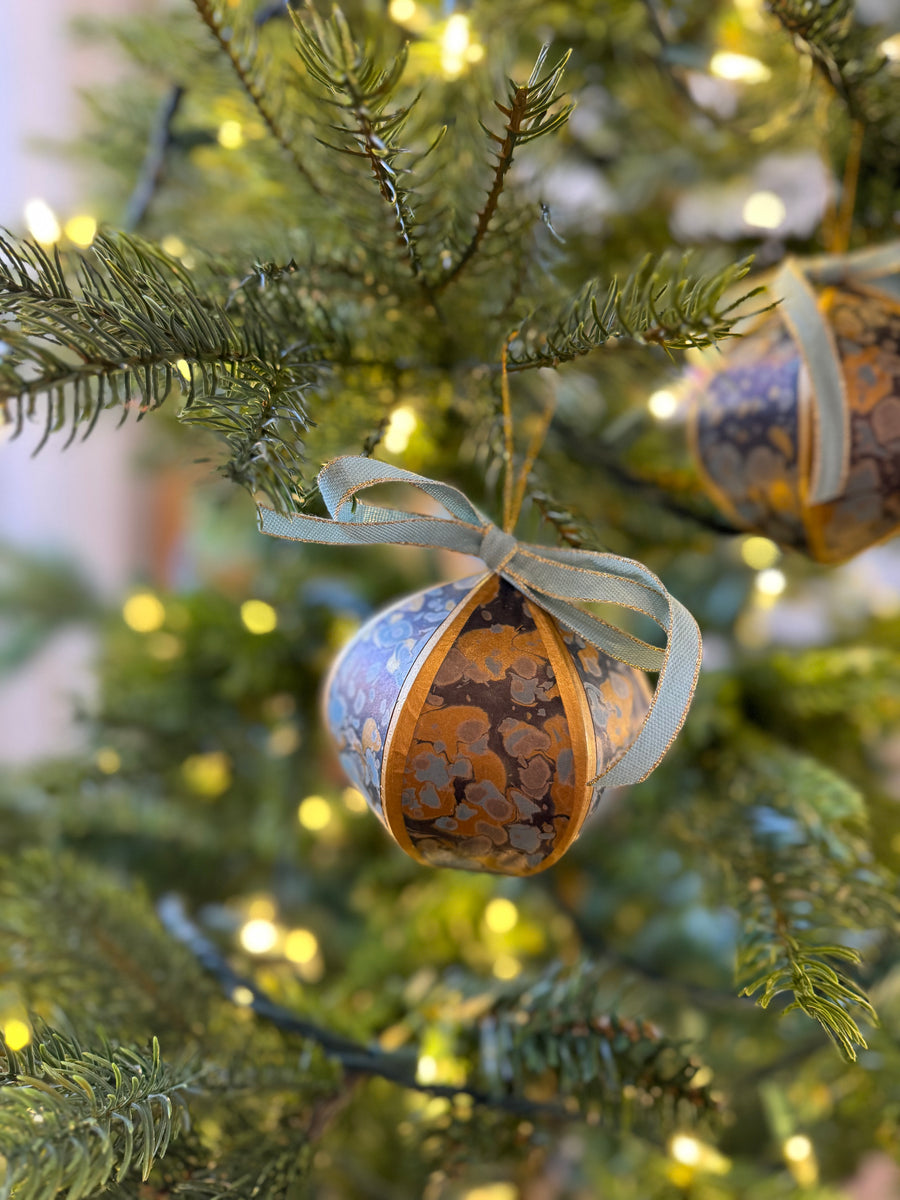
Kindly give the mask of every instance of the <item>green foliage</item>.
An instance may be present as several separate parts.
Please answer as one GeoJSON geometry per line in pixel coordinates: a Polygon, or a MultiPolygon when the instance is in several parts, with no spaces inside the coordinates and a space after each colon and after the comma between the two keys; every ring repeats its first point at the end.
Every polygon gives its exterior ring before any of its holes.
{"type": "Polygon", "coordinates": [[[571,51],[542,76],[550,46],[543,46],[527,83],[518,85],[510,81],[505,105],[495,101],[498,109],[506,119],[503,135],[499,135],[482,122],[482,127],[495,148],[495,161],[492,181],[485,202],[476,217],[474,230],[467,244],[461,249],[439,282],[440,290],[455,281],[478,252],[495,215],[516,148],[544,135],[554,133],[561,129],[574,107],[570,103],[551,111],[558,98],[558,91],[571,51]]]}
{"type": "Polygon", "coordinates": [[[749,272],[749,261],[729,266],[712,273],[702,270],[689,256],[675,261],[668,255],[655,262],[648,256],[637,270],[622,283],[592,280],[560,315],[549,317],[545,311],[533,312],[523,321],[510,355],[511,369],[554,366],[577,359],[613,340],[624,339],[658,345],[667,350],[709,346],[729,336],[738,318],[736,311],[743,302],[759,293],[757,288],[734,300],[726,294],[749,272]]]}
{"type": "Polygon", "coordinates": [[[477,1020],[478,1052],[477,1078],[495,1095],[533,1094],[564,1098],[568,1106],[574,1101],[583,1115],[593,1114],[594,1120],[647,1131],[671,1128],[716,1112],[717,1105],[707,1085],[698,1087],[691,1081],[701,1065],[650,1021],[609,1011],[607,972],[585,959],[566,971],[554,966],[536,981],[497,997],[477,1020]]]}
{"type": "Polygon", "coordinates": [[[7,545],[0,548],[0,672],[15,670],[43,646],[48,636],[68,623],[95,618],[99,609],[99,604],[90,584],[74,564],[59,561],[58,557],[46,555],[38,557],[7,545]]]}
{"type": "Polygon", "coordinates": [[[0,1197],[21,1200],[49,1200],[62,1192],[71,1200],[95,1194],[112,1180],[120,1181],[133,1172],[146,1181],[156,1160],[166,1155],[169,1145],[189,1123],[186,1094],[194,1081],[193,1070],[171,1066],[162,1060],[159,1043],[154,1037],[149,1052],[104,1046],[95,1051],[39,1022],[34,1029],[35,1043],[16,1053],[0,1038],[0,1145],[3,1149],[3,1164],[0,1168],[0,1197]]]}
{"type": "Polygon", "coordinates": [[[309,322],[300,301],[281,292],[243,292],[234,306],[219,288],[205,290],[180,262],[145,240],[123,234],[99,236],[76,266],[71,281],[58,251],[51,256],[36,243],[0,239],[0,294],[6,350],[0,362],[0,402],[12,411],[17,430],[35,414],[36,399],[45,396],[44,441],[56,430],[68,430],[67,446],[80,431],[84,437],[94,428],[104,408],[119,408],[123,421],[132,410],[138,417],[163,404],[176,385],[186,400],[181,419],[205,426],[225,439],[230,454],[220,470],[236,481],[289,507],[297,485],[297,457],[308,421],[302,397],[312,378],[309,322]],[[294,320],[292,346],[280,345],[272,305],[283,322],[294,320]]]}
{"type": "Polygon", "coordinates": [[[736,972],[744,994],[753,995],[764,1008],[782,994],[790,999],[783,1011],[800,1010],[818,1022],[848,1059],[867,1044],[856,1020],[876,1020],[871,1003],[847,966],[861,963],[860,948],[896,925],[900,911],[892,896],[892,879],[876,862],[867,834],[865,805],[861,794],[849,781],[827,765],[740,720],[719,695],[713,736],[707,752],[706,821],[677,817],[672,828],[717,860],[730,881],[730,898],[742,918],[736,972]],[[734,721],[727,740],[722,740],[723,728],[734,721]]]}
{"type": "Polygon", "coordinates": [[[299,119],[297,81],[295,75],[261,51],[259,43],[258,21],[247,16],[246,6],[221,4],[220,0],[193,0],[194,7],[228,59],[242,87],[270,133],[286,153],[297,172],[311,191],[320,197],[324,194],[306,165],[306,152],[309,136],[299,119]]]}
{"type": "Polygon", "coordinates": [[[878,47],[884,36],[883,28],[864,28],[855,21],[855,0],[827,0],[823,3],[812,3],[807,0],[768,0],[767,7],[793,37],[797,45],[811,58],[821,75],[840,97],[850,118],[861,122],[882,140],[881,148],[894,155],[897,150],[897,103],[900,85],[888,59],[878,47]]]}

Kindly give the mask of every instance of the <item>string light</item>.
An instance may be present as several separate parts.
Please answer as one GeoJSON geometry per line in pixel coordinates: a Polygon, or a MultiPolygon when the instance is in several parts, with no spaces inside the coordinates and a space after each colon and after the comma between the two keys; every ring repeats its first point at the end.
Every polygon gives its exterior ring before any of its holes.
{"type": "Polygon", "coordinates": [[[884,56],[892,61],[900,61],[900,34],[895,34],[880,43],[878,49],[884,56]]]}
{"type": "Polygon", "coordinates": [[[741,542],[740,553],[743,561],[754,570],[762,571],[773,566],[780,558],[781,552],[778,546],[768,538],[753,535],[747,537],[741,542]]]}
{"type": "Polygon", "coordinates": [[[57,217],[46,201],[40,198],[33,198],[26,202],[24,209],[25,222],[28,230],[35,240],[44,245],[52,245],[59,241],[62,231],[57,217]]]}
{"type": "Polygon", "coordinates": [[[766,65],[756,58],[742,54],[722,51],[715,53],[710,60],[709,67],[710,73],[721,79],[752,84],[764,82],[771,78],[771,71],[766,65]]]}
{"type": "Polygon", "coordinates": [[[66,221],[64,228],[65,236],[74,244],[81,247],[89,247],[96,236],[97,228],[97,222],[95,218],[86,214],[77,214],[66,221]]]}
{"type": "Polygon", "coordinates": [[[506,898],[499,897],[491,900],[486,907],[484,915],[484,920],[488,929],[495,933],[506,933],[513,929],[520,917],[516,905],[506,898]]]}
{"type": "Polygon", "coordinates": [[[813,1153],[813,1147],[809,1138],[801,1134],[791,1135],[784,1143],[783,1148],[784,1157],[791,1162],[801,1162],[810,1158],[813,1153]]]}
{"type": "Polygon", "coordinates": [[[290,931],[285,937],[284,946],[284,955],[290,961],[297,964],[308,964],[318,955],[319,944],[315,935],[309,929],[299,928],[290,931]]]}
{"type": "Polygon", "coordinates": [[[786,207],[781,197],[772,191],[763,190],[751,194],[746,201],[742,210],[742,218],[745,224],[754,228],[769,230],[776,230],[781,227],[785,220],[787,215],[786,207]]]}
{"type": "Polygon", "coordinates": [[[220,751],[206,753],[190,756],[182,763],[181,774],[188,789],[197,795],[209,799],[215,799],[230,788],[232,776],[230,761],[227,755],[220,751]]]}
{"type": "Polygon", "coordinates": [[[507,954],[503,954],[498,956],[493,965],[493,973],[495,977],[501,980],[511,980],[517,977],[521,972],[522,968],[522,964],[516,957],[507,954]]]}
{"type": "Polygon", "coordinates": [[[180,238],[175,235],[170,234],[164,236],[161,240],[161,246],[164,252],[174,257],[182,257],[187,251],[186,245],[180,238]]]}
{"type": "Polygon", "coordinates": [[[406,450],[411,437],[418,424],[417,416],[412,409],[407,406],[401,406],[393,411],[383,438],[383,446],[388,453],[399,454],[406,450]]]}
{"type": "Polygon", "coordinates": [[[431,1055],[423,1055],[418,1058],[416,1075],[417,1081],[424,1084],[434,1083],[438,1076],[438,1066],[436,1058],[431,1055]]]}
{"type": "Polygon", "coordinates": [[[217,140],[222,147],[230,150],[240,148],[244,143],[244,135],[242,125],[237,120],[225,120],[220,124],[217,134],[217,140]]]}
{"type": "Polygon", "coordinates": [[[811,1187],[818,1179],[818,1165],[816,1161],[813,1144],[807,1136],[800,1134],[795,1134],[786,1139],[782,1146],[782,1152],[794,1178],[801,1187],[811,1187]]]}
{"type": "Polygon", "coordinates": [[[661,421],[666,421],[674,415],[678,407],[678,400],[676,395],[668,390],[658,390],[651,395],[648,400],[648,409],[654,418],[661,421]]]}
{"type": "Polygon", "coordinates": [[[244,949],[253,954],[263,954],[273,949],[278,940],[278,930],[272,922],[263,918],[255,918],[248,921],[240,930],[239,939],[244,949]]]}
{"type": "Polygon", "coordinates": [[[304,799],[298,807],[298,820],[303,827],[313,832],[323,830],[331,822],[333,814],[330,804],[324,797],[313,795],[304,799]]]}
{"type": "Polygon", "coordinates": [[[757,592],[766,597],[777,597],[783,593],[787,585],[786,575],[779,568],[769,568],[759,572],[755,581],[755,585],[757,592]]]}
{"type": "Polygon", "coordinates": [[[123,606],[122,615],[125,622],[134,632],[147,633],[154,632],[161,627],[165,619],[165,607],[156,595],[150,592],[138,592],[128,598],[123,606]]]}
{"type": "Polygon", "coordinates": [[[276,914],[276,906],[271,896],[265,895],[254,896],[247,908],[247,913],[248,919],[254,918],[270,921],[274,921],[276,914]]]}
{"type": "Polygon", "coordinates": [[[678,1162],[686,1166],[697,1166],[701,1161],[703,1150],[702,1144],[694,1137],[684,1134],[679,1134],[672,1138],[669,1148],[671,1156],[678,1162]]]}
{"type": "Polygon", "coordinates": [[[241,1007],[248,1007],[254,1002],[254,993],[250,988],[244,985],[239,985],[233,989],[230,995],[232,1002],[241,1007]]]}
{"type": "Polygon", "coordinates": [[[270,733],[267,743],[267,752],[273,757],[285,757],[295,752],[301,744],[300,732],[296,725],[288,722],[278,726],[270,733]]]}
{"type": "Polygon", "coordinates": [[[10,1018],[3,1027],[3,1037],[10,1050],[15,1051],[22,1049],[31,1042],[31,1031],[29,1026],[23,1021],[17,1018],[10,1018]]]}
{"type": "Polygon", "coordinates": [[[391,19],[399,23],[404,23],[409,21],[415,16],[416,10],[416,5],[414,0],[391,0],[389,7],[389,15],[391,19]]]}
{"type": "Polygon", "coordinates": [[[104,774],[111,775],[116,773],[121,767],[121,757],[115,749],[108,747],[103,747],[98,749],[95,755],[95,763],[98,769],[104,774]]]}
{"type": "Polygon", "coordinates": [[[461,74],[465,65],[470,42],[470,26],[468,17],[464,14],[456,13],[448,19],[443,35],[441,49],[441,66],[444,73],[448,78],[454,78],[461,74]]]}
{"type": "Polygon", "coordinates": [[[342,792],[342,800],[346,808],[355,815],[365,814],[368,810],[368,804],[363,794],[355,788],[349,787],[342,792]]]}
{"type": "Polygon", "coordinates": [[[518,1200],[520,1193],[519,1189],[513,1184],[505,1182],[498,1182],[479,1186],[464,1193],[463,1200],[518,1200]]]}
{"type": "Polygon", "coordinates": [[[266,602],[251,598],[243,603],[240,610],[241,620],[250,633],[261,635],[271,632],[277,627],[277,614],[275,609],[266,602]]]}

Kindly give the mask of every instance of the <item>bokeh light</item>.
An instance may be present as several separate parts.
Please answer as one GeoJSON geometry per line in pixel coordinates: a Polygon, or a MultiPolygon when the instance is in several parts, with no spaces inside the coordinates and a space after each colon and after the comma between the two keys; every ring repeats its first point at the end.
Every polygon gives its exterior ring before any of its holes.
{"type": "Polygon", "coordinates": [[[133,594],[125,602],[122,609],[122,615],[125,622],[134,632],[149,633],[158,630],[165,621],[165,607],[156,595],[151,592],[144,591],[133,594]]]}
{"type": "Polygon", "coordinates": [[[306,829],[314,832],[322,830],[330,824],[333,816],[331,805],[325,798],[315,795],[311,795],[302,800],[298,807],[298,819],[301,825],[306,829]]]}
{"type": "Polygon", "coordinates": [[[38,242],[44,245],[52,245],[59,241],[62,231],[57,217],[46,201],[40,198],[32,198],[25,203],[24,210],[25,224],[32,237],[38,242]]]}
{"type": "Polygon", "coordinates": [[[255,599],[250,599],[242,603],[240,611],[242,621],[249,632],[259,635],[266,634],[273,631],[277,626],[277,614],[275,609],[266,602],[255,599]]]}
{"type": "Polygon", "coordinates": [[[263,954],[274,948],[278,940],[278,931],[276,926],[270,921],[264,918],[254,918],[245,923],[240,931],[239,940],[244,949],[253,954],[263,954]]]}

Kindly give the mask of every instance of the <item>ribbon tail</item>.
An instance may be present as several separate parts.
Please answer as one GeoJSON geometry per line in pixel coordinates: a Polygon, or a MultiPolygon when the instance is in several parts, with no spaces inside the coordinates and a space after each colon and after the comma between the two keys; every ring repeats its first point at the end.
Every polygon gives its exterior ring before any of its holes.
{"type": "Polygon", "coordinates": [[[680,602],[670,597],[671,617],[666,654],[658,679],[654,696],[640,732],[628,750],[591,782],[607,787],[630,785],[644,780],[661,761],[684,723],[692,699],[700,669],[702,646],[700,631],[694,618],[680,602]]]}

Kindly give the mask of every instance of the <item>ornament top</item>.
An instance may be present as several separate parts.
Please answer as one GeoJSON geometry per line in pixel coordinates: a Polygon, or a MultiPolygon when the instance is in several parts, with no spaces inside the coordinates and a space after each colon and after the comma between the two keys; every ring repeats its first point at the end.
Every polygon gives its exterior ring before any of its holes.
{"type": "Polygon", "coordinates": [[[630,666],[658,672],[656,690],[639,733],[627,751],[590,782],[612,787],[635,783],[647,777],[663,757],[683,724],[695,689],[701,659],[701,640],[696,621],[653,573],[635,560],[597,552],[520,543],[511,533],[500,530],[456,488],[368,458],[345,455],[332,461],[321,470],[317,482],[333,519],[259,509],[259,523],[263,533],[292,540],[341,545],[399,544],[448,549],[483,559],[488,568],[515,586],[527,599],[595,647],[630,666]],[[406,483],[438,501],[451,516],[441,517],[378,507],[357,499],[357,493],[381,483],[406,483]],[[572,602],[607,602],[645,614],[667,634],[663,650],[584,612],[572,602]]]}

